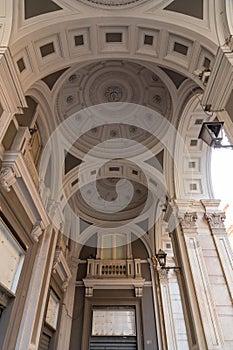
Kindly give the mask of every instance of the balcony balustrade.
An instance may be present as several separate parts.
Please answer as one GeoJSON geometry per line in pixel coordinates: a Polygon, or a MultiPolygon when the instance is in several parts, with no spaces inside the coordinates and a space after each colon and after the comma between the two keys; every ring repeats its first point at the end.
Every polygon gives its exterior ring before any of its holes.
{"type": "Polygon", "coordinates": [[[110,260],[92,259],[88,259],[87,274],[86,278],[141,278],[141,259],[116,260],[110,260]]]}

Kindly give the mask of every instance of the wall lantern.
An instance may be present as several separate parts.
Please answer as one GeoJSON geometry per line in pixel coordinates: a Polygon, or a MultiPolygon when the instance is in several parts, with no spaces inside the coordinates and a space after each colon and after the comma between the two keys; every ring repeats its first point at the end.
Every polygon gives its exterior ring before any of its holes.
{"type": "Polygon", "coordinates": [[[216,148],[232,148],[233,150],[233,145],[222,145],[223,135],[223,126],[224,122],[204,122],[202,125],[198,138],[203,140],[208,146],[216,148]]]}
{"type": "Polygon", "coordinates": [[[167,253],[165,252],[161,249],[160,248],[157,254],[155,254],[155,258],[156,258],[159,264],[159,265],[162,269],[169,270],[171,269],[176,270],[180,270],[180,267],[178,266],[166,266],[166,261],[167,253]]]}
{"type": "Polygon", "coordinates": [[[159,249],[158,253],[155,255],[157,259],[160,266],[161,267],[163,267],[163,269],[166,265],[166,259],[167,253],[166,253],[161,249],[159,249]]]}

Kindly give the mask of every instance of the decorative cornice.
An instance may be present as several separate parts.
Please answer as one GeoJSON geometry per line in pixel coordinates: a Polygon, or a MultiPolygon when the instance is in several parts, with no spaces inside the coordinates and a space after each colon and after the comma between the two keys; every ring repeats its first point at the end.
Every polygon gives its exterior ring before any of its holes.
{"type": "Polygon", "coordinates": [[[9,192],[12,185],[15,190],[20,202],[24,203],[24,207],[27,212],[30,219],[33,224],[37,221],[39,216],[39,220],[43,221],[44,226],[47,227],[50,222],[48,216],[44,207],[42,203],[41,198],[25,163],[24,158],[21,152],[17,151],[5,151],[2,163],[2,169],[0,175],[0,184],[5,190],[9,192]],[[19,177],[21,181],[16,181],[19,177]]]}
{"type": "Polygon", "coordinates": [[[204,215],[209,224],[209,226],[213,229],[220,228],[224,228],[224,221],[226,217],[225,212],[206,212],[204,215]]]}

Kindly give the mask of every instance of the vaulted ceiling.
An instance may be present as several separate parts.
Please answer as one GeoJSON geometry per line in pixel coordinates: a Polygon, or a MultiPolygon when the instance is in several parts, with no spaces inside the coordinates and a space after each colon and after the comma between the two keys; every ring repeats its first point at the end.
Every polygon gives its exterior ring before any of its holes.
{"type": "MultiPolygon", "coordinates": [[[[215,17],[215,9],[209,0],[186,1],[182,0],[45,0],[38,1],[30,0],[19,1],[15,0],[10,40],[10,50],[17,74],[24,93],[38,103],[38,123],[44,144],[56,128],[76,113],[76,123],[72,131],[64,127],[63,136],[71,134],[75,137],[76,130],[86,130],[70,146],[64,147],[66,155],[64,160],[63,179],[66,197],[74,211],[87,220],[100,220],[113,221],[111,214],[92,209],[85,202],[80,191],[80,183],[76,173],[86,153],[93,149],[92,159],[101,157],[113,163],[107,164],[98,171],[94,167],[88,170],[88,175],[83,184],[83,194],[89,194],[90,202],[94,203],[92,187],[94,170],[96,170],[98,194],[106,203],[116,200],[116,184],[129,177],[135,192],[124,212],[120,210],[114,217],[115,221],[135,217],[144,206],[148,197],[147,206],[157,200],[155,207],[160,210],[166,196],[165,178],[169,170],[168,155],[164,156],[164,145],[161,141],[166,134],[168,122],[178,130],[181,117],[188,100],[205,89],[205,85],[199,76],[201,72],[212,68],[221,37],[215,17]],[[87,126],[80,118],[79,113],[87,108],[106,103],[129,103],[142,106],[162,116],[166,121],[156,124],[147,112],[143,116],[144,129],[142,124],[115,122],[87,126]],[[140,158],[151,168],[150,173],[156,174],[152,187],[161,189],[152,197],[147,185],[140,177],[136,164],[127,163],[121,164],[122,153],[128,157],[140,156],[140,151],[133,143],[126,147],[116,145],[115,139],[127,139],[141,144],[153,153],[140,158]],[[108,140],[108,147],[120,152],[115,158],[105,145],[108,140]]],[[[29,110],[36,107],[29,103],[29,110]]],[[[175,185],[170,183],[169,188],[175,185]]]]}

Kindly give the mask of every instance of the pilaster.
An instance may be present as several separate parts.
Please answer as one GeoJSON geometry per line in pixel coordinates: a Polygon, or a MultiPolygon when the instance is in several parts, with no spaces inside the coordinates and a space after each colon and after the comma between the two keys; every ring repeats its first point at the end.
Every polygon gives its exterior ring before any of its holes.
{"type": "Polygon", "coordinates": [[[196,294],[196,296],[200,312],[207,346],[207,349],[223,349],[223,339],[215,307],[214,299],[211,291],[211,287],[204,259],[203,254],[198,235],[198,226],[200,218],[198,215],[197,211],[188,211],[180,215],[180,222],[185,241],[188,256],[196,294]]]}
{"type": "Polygon", "coordinates": [[[72,318],[75,296],[76,280],[78,264],[78,260],[76,258],[72,257],[71,268],[70,266],[71,272],[71,278],[68,284],[66,289],[62,306],[60,326],[59,329],[58,341],[57,346],[57,350],[67,350],[69,349],[70,339],[72,324],[72,318]]]}
{"type": "Polygon", "coordinates": [[[27,293],[25,305],[17,340],[15,350],[37,349],[39,341],[41,328],[43,323],[45,307],[47,298],[46,298],[48,291],[50,280],[49,276],[51,275],[52,270],[54,253],[56,244],[56,239],[57,233],[53,230],[52,226],[49,226],[44,233],[43,239],[40,243],[31,276],[30,284],[27,293]]]}
{"type": "Polygon", "coordinates": [[[225,212],[219,211],[218,206],[219,202],[211,200],[203,200],[202,202],[205,208],[205,212],[204,216],[207,221],[212,235],[215,243],[216,248],[225,278],[226,282],[230,295],[233,304],[233,254],[224,224],[225,216],[225,212]]]}
{"type": "Polygon", "coordinates": [[[170,350],[178,350],[176,339],[175,328],[172,309],[171,297],[169,288],[169,284],[168,277],[169,271],[164,269],[158,269],[159,282],[160,286],[161,295],[163,311],[165,327],[167,344],[167,349],[170,350]]]}

